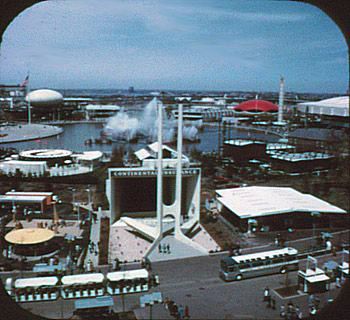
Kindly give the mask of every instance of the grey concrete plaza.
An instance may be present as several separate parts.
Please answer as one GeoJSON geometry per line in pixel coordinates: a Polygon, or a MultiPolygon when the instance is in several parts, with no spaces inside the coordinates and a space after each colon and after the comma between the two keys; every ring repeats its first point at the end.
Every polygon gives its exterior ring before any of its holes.
{"type": "Polygon", "coordinates": [[[18,124],[14,125],[4,126],[0,128],[0,132],[1,136],[0,139],[0,143],[10,143],[22,141],[32,140],[45,138],[61,134],[64,130],[62,128],[55,126],[46,125],[40,124],[18,124]]]}

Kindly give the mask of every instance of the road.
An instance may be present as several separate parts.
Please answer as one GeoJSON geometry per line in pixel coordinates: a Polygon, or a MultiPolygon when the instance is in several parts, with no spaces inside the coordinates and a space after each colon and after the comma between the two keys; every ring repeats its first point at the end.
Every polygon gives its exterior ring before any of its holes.
{"type": "MultiPolygon", "coordinates": [[[[274,319],[279,317],[279,300],[275,311],[266,307],[266,303],[262,301],[264,288],[268,285],[270,289],[284,287],[285,275],[275,275],[244,280],[240,282],[225,283],[218,277],[219,262],[222,255],[203,257],[155,263],[152,266],[152,272],[159,275],[161,285],[151,290],[162,292],[163,298],[168,297],[180,305],[188,305],[192,319],[250,319],[255,318],[274,319]]],[[[41,303],[24,303],[21,307],[28,308],[33,312],[47,317],[56,318],[71,316],[74,308],[73,300],[59,300],[58,301],[41,303]]],[[[149,307],[140,308],[139,299],[142,294],[125,295],[125,310],[134,310],[139,319],[149,319],[149,307]]],[[[153,319],[173,319],[163,305],[154,305],[153,310],[153,319]]],[[[122,296],[114,296],[115,303],[114,310],[119,313],[123,309],[122,296]]],[[[298,299],[298,303],[305,313],[307,312],[307,294],[298,299]]],[[[335,257],[328,255],[319,258],[319,265],[335,257]]],[[[297,280],[297,272],[289,273],[289,279],[295,284],[297,280]]],[[[329,294],[336,295],[340,290],[336,289],[329,294]]],[[[305,259],[300,264],[305,265],[305,259]]],[[[329,297],[327,292],[325,299],[329,297]]],[[[340,255],[336,258],[340,260],[340,255]]]]}

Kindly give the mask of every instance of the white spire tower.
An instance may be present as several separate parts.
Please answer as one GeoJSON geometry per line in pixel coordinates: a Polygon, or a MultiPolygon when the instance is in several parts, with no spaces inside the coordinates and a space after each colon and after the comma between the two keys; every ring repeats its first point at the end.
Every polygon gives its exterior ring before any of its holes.
{"type": "Polygon", "coordinates": [[[279,100],[278,113],[278,118],[277,122],[282,124],[283,122],[283,115],[284,97],[284,79],[285,78],[281,77],[280,82],[279,100]]]}
{"type": "Polygon", "coordinates": [[[163,149],[162,138],[163,130],[162,126],[163,124],[162,114],[163,108],[162,104],[157,99],[158,115],[158,147],[157,170],[157,223],[158,231],[157,229],[158,236],[161,240],[163,233],[163,149]]]}
{"type": "Polygon", "coordinates": [[[175,224],[175,236],[179,236],[181,232],[181,206],[182,200],[181,202],[182,186],[182,149],[183,131],[182,133],[183,127],[183,105],[179,103],[178,112],[178,122],[177,145],[177,160],[176,183],[176,192],[175,197],[176,201],[175,224]]]}

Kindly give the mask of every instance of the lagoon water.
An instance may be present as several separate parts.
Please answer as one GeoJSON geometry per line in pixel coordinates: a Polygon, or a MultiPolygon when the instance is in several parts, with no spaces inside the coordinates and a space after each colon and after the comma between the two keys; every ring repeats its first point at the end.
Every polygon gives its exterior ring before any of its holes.
{"type": "MultiPolygon", "coordinates": [[[[58,136],[37,140],[13,143],[5,144],[0,145],[2,147],[12,147],[17,149],[18,151],[30,149],[44,149],[57,148],[68,149],[77,152],[89,150],[99,150],[106,153],[110,153],[114,150],[123,147],[127,150],[137,150],[148,144],[144,141],[136,143],[130,143],[122,141],[113,143],[109,145],[85,145],[85,140],[92,138],[94,139],[100,137],[100,133],[103,128],[103,123],[78,123],[63,125],[64,132],[58,136]]],[[[199,132],[200,143],[185,143],[183,148],[185,153],[189,153],[193,149],[204,152],[218,151],[218,127],[214,125],[204,126],[204,130],[199,132]]],[[[233,129],[231,138],[249,138],[262,139],[271,142],[276,142],[279,138],[278,136],[261,133],[243,131],[236,129],[233,129]]]]}

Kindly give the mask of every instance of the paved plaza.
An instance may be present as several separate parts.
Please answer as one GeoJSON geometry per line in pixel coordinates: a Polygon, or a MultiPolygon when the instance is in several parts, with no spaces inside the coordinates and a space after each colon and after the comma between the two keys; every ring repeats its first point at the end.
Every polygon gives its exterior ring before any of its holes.
{"type": "MultiPolygon", "coordinates": [[[[151,246],[151,241],[143,237],[121,220],[112,225],[110,233],[109,252],[109,262],[111,263],[117,258],[123,262],[130,262],[141,261],[151,246]]],[[[203,255],[203,252],[197,249],[195,245],[198,245],[205,249],[207,253],[220,251],[221,249],[215,241],[210,235],[202,226],[198,226],[198,230],[194,236],[186,242],[190,243],[193,242],[194,246],[183,243],[171,235],[165,236],[160,243],[160,248],[156,247],[149,257],[151,261],[160,261],[176,259],[180,259],[203,255]]]]}
{"type": "Polygon", "coordinates": [[[17,124],[12,126],[12,125],[0,127],[0,143],[9,143],[30,140],[40,139],[61,134],[64,130],[62,128],[55,126],[46,125],[40,124],[17,124]]]}

